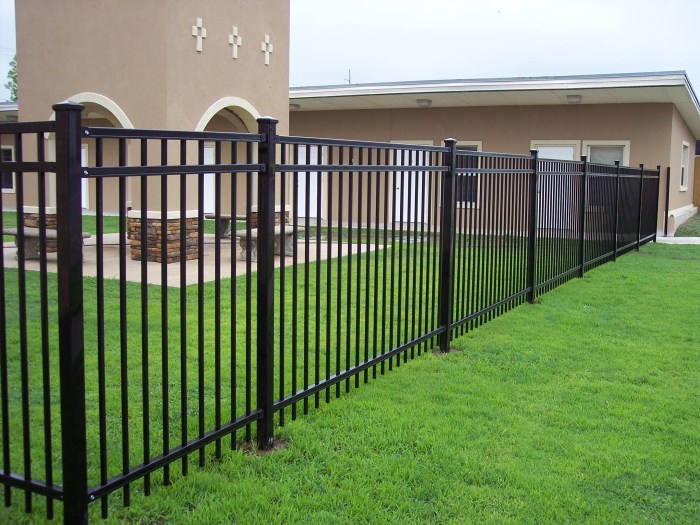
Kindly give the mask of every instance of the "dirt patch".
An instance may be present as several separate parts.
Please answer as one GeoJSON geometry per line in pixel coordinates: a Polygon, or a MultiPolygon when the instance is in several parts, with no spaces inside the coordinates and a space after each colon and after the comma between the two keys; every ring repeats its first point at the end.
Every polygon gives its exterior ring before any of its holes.
{"type": "Polygon", "coordinates": [[[288,445],[286,440],[279,438],[275,438],[273,442],[273,446],[267,450],[259,450],[253,443],[243,442],[239,442],[237,448],[247,454],[254,454],[260,456],[264,456],[268,454],[273,453],[276,451],[286,449],[288,445]]]}
{"type": "Polygon", "coordinates": [[[449,351],[444,352],[439,349],[434,349],[431,353],[436,356],[441,356],[457,352],[459,352],[462,350],[459,348],[451,348],[447,350],[449,351]]]}

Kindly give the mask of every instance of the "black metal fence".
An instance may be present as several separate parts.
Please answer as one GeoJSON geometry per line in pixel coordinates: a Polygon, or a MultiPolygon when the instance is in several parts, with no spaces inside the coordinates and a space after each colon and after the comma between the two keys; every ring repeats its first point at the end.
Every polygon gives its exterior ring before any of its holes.
{"type": "Polygon", "coordinates": [[[193,453],[203,466],[210,451],[216,457],[256,435],[258,448],[273,447],[274,415],[280,425],[319,404],[435,348],[447,351],[452,338],[588,270],[656,238],[659,170],[541,159],[531,156],[462,151],[451,138],[439,147],[278,136],[272,119],[261,120],[258,134],[81,128],[79,105],[56,105],[56,122],[1,124],[0,138],[15,145],[15,160],[0,164],[0,171],[14,173],[13,195],[5,193],[0,223],[6,235],[0,257],[0,418],[2,426],[2,472],[6,506],[19,491],[31,512],[34,494],[45,498],[48,518],[53,517],[55,499],[63,502],[64,522],[86,522],[88,503],[98,500],[106,517],[110,498],[128,505],[133,491],[148,494],[153,483],[169,484],[173,468],[186,475],[193,453]],[[53,210],[47,204],[55,190],[55,230],[48,226],[53,210]],[[49,141],[54,139],[57,160],[47,163],[49,141]],[[31,226],[28,204],[36,205],[37,227],[31,226]]]}

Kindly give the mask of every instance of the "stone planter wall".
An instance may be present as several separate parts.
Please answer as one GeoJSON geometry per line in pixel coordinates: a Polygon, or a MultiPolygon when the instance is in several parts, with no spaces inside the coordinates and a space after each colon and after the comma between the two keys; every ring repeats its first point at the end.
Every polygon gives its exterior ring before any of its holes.
{"type": "MultiPolygon", "coordinates": [[[[39,228],[41,227],[39,212],[24,212],[24,227],[39,228]]],[[[49,213],[47,212],[45,216],[46,220],[46,224],[45,226],[47,230],[57,230],[57,217],[55,213],[49,213]]],[[[46,239],[46,247],[47,253],[53,253],[57,252],[57,239],[46,239]]]]}
{"type": "MultiPolygon", "coordinates": [[[[258,211],[251,211],[250,219],[251,223],[251,228],[257,228],[257,221],[258,211]]],[[[281,219],[282,215],[280,211],[275,211],[275,224],[277,225],[281,224],[281,219]]],[[[289,223],[289,212],[288,210],[284,212],[285,214],[284,223],[287,224],[289,223]]]]}
{"type": "MultiPolygon", "coordinates": [[[[147,218],[147,249],[146,260],[153,262],[162,262],[162,242],[166,242],[167,258],[167,264],[180,261],[180,219],[167,219],[165,236],[162,231],[162,221],[158,218],[153,219],[147,218]]],[[[130,242],[132,260],[142,260],[141,218],[128,217],[128,235],[130,242]]],[[[186,218],[186,260],[193,260],[198,258],[198,247],[197,243],[198,227],[198,218],[186,218]]]]}

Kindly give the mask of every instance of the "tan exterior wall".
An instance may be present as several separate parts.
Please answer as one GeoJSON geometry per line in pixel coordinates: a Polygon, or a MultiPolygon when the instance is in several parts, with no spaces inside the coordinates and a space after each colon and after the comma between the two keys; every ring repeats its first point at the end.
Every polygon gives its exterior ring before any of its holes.
{"type": "MultiPolygon", "coordinates": [[[[668,231],[669,235],[673,235],[676,229],[694,214],[697,208],[693,203],[693,196],[697,184],[694,179],[696,171],[694,162],[695,138],[677,109],[674,106],[669,145],[669,156],[670,176],[668,231]],[[687,185],[686,189],[681,189],[681,165],[684,142],[688,147],[688,163],[687,185]]],[[[660,200],[659,215],[663,219],[665,211],[665,193],[660,200]]],[[[666,170],[663,174],[662,192],[665,192],[665,180],[666,170]]]]}
{"type": "MultiPolygon", "coordinates": [[[[257,131],[256,115],[279,118],[278,131],[288,133],[289,38],[289,0],[209,0],[205,2],[114,0],[58,0],[47,2],[40,0],[24,0],[16,5],[18,76],[22,79],[19,94],[19,121],[46,120],[52,117],[52,104],[71,98],[86,105],[84,117],[90,116],[89,125],[96,125],[95,115],[107,118],[104,125],[125,126],[125,119],[117,117],[122,113],[135,128],[188,130],[205,129],[208,120],[222,120],[213,127],[222,131],[257,131]],[[199,17],[207,33],[199,53],[192,29],[199,17]],[[242,40],[235,60],[228,39],[235,25],[242,40]],[[114,103],[117,109],[110,112],[106,106],[92,103],[93,96],[75,97],[83,93],[93,93],[114,103]],[[266,66],[261,46],[266,34],[274,48],[266,66]],[[220,102],[222,98],[238,118],[218,119],[216,110],[226,111],[220,102]]],[[[129,180],[128,199],[132,206],[140,205],[139,181],[129,180]]],[[[196,176],[188,184],[187,207],[196,207],[196,176]]],[[[159,209],[159,192],[150,192],[157,183],[149,181],[149,209],[159,209]]],[[[139,162],[138,144],[130,143],[128,149],[128,163],[139,162]]],[[[172,182],[169,187],[169,203],[178,203],[178,185],[172,182]]],[[[105,143],[105,160],[115,160],[116,145],[105,143]]],[[[116,211],[117,200],[111,197],[105,204],[108,211],[116,211]]],[[[149,158],[160,159],[158,148],[149,146],[149,158]]],[[[28,186],[27,197],[35,200],[36,189],[28,186]]],[[[90,208],[94,202],[94,184],[91,180],[90,208]]]]}
{"type": "Polygon", "coordinates": [[[670,149],[669,153],[671,170],[671,181],[670,204],[669,206],[671,210],[693,204],[694,180],[694,163],[695,137],[688,127],[677,109],[674,107],[670,149]],[[686,190],[680,192],[680,169],[682,153],[682,146],[684,142],[688,144],[689,150],[689,161],[688,185],[686,190]]]}
{"type": "MultiPolygon", "coordinates": [[[[694,195],[693,202],[696,207],[700,207],[700,185],[695,180],[694,189],[694,195]]],[[[700,174],[700,156],[696,156],[694,164],[694,174],[700,174]]]]}
{"type": "Polygon", "coordinates": [[[663,165],[668,158],[669,140],[662,138],[670,133],[673,106],[666,104],[626,104],[621,105],[519,106],[377,110],[298,112],[291,112],[290,133],[300,135],[383,141],[416,140],[431,140],[435,146],[447,138],[468,141],[482,141],[483,151],[527,154],[532,140],[572,139],[577,140],[627,140],[631,141],[630,164],[663,165]]]}
{"type": "MultiPolygon", "coordinates": [[[[668,165],[677,171],[680,160],[680,143],[693,137],[677,110],[670,104],[612,104],[600,105],[471,107],[449,108],[338,111],[291,112],[290,130],[293,135],[384,141],[428,140],[439,146],[445,138],[454,138],[460,141],[481,141],[483,151],[524,154],[529,152],[533,140],[572,140],[582,145],[584,141],[594,140],[629,141],[629,164],[634,167],[641,163],[652,169],[661,164],[663,174],[668,165]],[[678,159],[674,165],[671,150],[677,142],[678,159]]],[[[660,199],[658,229],[663,229],[663,199],[660,199]]],[[[676,193],[672,202],[685,202],[687,198],[676,193]]]]}
{"type": "Polygon", "coordinates": [[[81,92],[98,93],[116,102],[136,127],[178,129],[193,129],[207,109],[221,98],[231,96],[246,100],[263,115],[272,115],[280,120],[280,131],[284,133],[288,130],[289,26],[289,0],[211,0],[204,2],[113,0],[92,1],[88,0],[24,0],[16,5],[18,76],[23,79],[19,95],[19,120],[45,120],[51,115],[51,105],[81,92]],[[207,33],[202,52],[196,52],[196,39],[190,32],[197,18],[202,18],[207,33]],[[234,25],[238,27],[243,42],[234,61],[228,39],[234,25]],[[267,67],[260,46],[266,33],[275,47],[267,67]]]}

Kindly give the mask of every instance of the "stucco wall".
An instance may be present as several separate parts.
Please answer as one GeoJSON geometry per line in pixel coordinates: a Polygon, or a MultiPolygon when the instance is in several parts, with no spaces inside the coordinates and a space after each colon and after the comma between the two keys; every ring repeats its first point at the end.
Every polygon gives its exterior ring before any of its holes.
{"type": "MultiPolygon", "coordinates": [[[[82,103],[94,96],[75,97],[84,93],[107,97],[135,128],[190,130],[207,127],[206,116],[212,116],[215,130],[258,132],[255,117],[269,115],[279,119],[279,133],[288,133],[289,33],[289,0],[209,0],[205,2],[114,0],[57,0],[53,1],[23,0],[16,7],[19,90],[19,120],[47,120],[52,115],[51,104],[70,98],[82,103]],[[223,110],[222,99],[248,128],[217,122],[216,110],[223,110]],[[199,53],[196,48],[197,40],[191,32],[199,17],[207,33],[199,53]],[[242,40],[235,60],[228,39],[235,25],[242,40]],[[266,65],[261,46],[266,34],[274,48],[266,65]]],[[[96,125],[95,115],[110,118],[106,125],[127,126],[98,104],[87,104],[84,114],[90,125],[96,125]]],[[[139,181],[128,180],[128,200],[135,208],[140,204],[139,181]]],[[[155,181],[149,181],[148,209],[160,209],[160,200],[155,181]]],[[[187,209],[196,207],[196,177],[188,177],[187,209]]],[[[172,183],[168,187],[170,209],[177,209],[179,185],[172,183]]],[[[140,161],[138,145],[129,140],[127,158],[130,163],[140,161]]],[[[160,159],[158,143],[148,145],[150,159],[160,159]]],[[[188,160],[196,162],[196,143],[188,144],[188,160]]],[[[169,151],[169,162],[179,163],[177,147],[169,151]]],[[[110,212],[116,207],[113,190],[106,205],[110,212]]],[[[105,154],[113,158],[115,144],[105,144],[105,154]]],[[[34,188],[28,187],[27,200],[36,200],[34,188]]],[[[91,208],[94,203],[94,191],[91,187],[91,208]]]]}
{"type": "Polygon", "coordinates": [[[204,2],[113,0],[92,1],[88,0],[24,0],[16,5],[17,38],[20,120],[42,120],[50,117],[52,104],[82,92],[94,92],[110,98],[120,106],[136,127],[193,129],[208,107],[223,97],[232,96],[246,100],[262,114],[280,118],[280,132],[286,132],[288,119],[289,0],[211,0],[204,2]],[[199,16],[208,32],[201,52],[196,52],[196,40],[190,31],[199,16]],[[244,42],[238,50],[238,59],[233,60],[228,38],[235,24],[244,42]],[[265,66],[260,46],[265,34],[269,35],[274,48],[269,66],[265,66]]]}
{"type": "MultiPolygon", "coordinates": [[[[700,184],[695,182],[693,195],[694,194],[693,202],[696,207],[700,206],[700,184]]],[[[700,174],[700,156],[696,156],[694,164],[694,174],[700,174]]]]}
{"type": "MultiPolygon", "coordinates": [[[[470,107],[452,108],[294,112],[290,114],[290,132],[295,135],[386,141],[417,141],[428,140],[439,146],[445,138],[451,137],[461,141],[481,141],[483,151],[514,153],[529,153],[532,140],[572,140],[582,142],[588,140],[611,140],[630,141],[629,164],[634,167],[641,163],[652,169],[662,165],[662,173],[669,164],[673,168],[671,150],[684,137],[693,136],[672,104],[611,104],[598,105],[470,107]]],[[[663,209],[660,203],[658,227],[663,228],[663,209]]],[[[685,197],[675,194],[673,202],[682,202],[685,197]]]]}
{"type": "Polygon", "coordinates": [[[695,138],[678,111],[674,106],[673,119],[673,123],[669,155],[671,170],[670,210],[693,204],[694,180],[694,161],[695,138]],[[683,191],[680,190],[680,169],[682,153],[682,147],[684,142],[688,144],[689,150],[688,182],[687,189],[683,191]]]}
{"type": "Polygon", "coordinates": [[[330,137],[388,141],[409,140],[432,140],[436,146],[449,137],[467,141],[482,141],[484,151],[515,153],[529,153],[531,140],[573,139],[578,140],[627,140],[631,141],[630,160],[632,166],[642,162],[649,166],[668,163],[670,139],[664,138],[670,134],[673,106],[669,104],[623,104],[617,105],[519,106],[376,110],[299,112],[290,113],[290,132],[295,135],[326,136],[330,137]]]}

